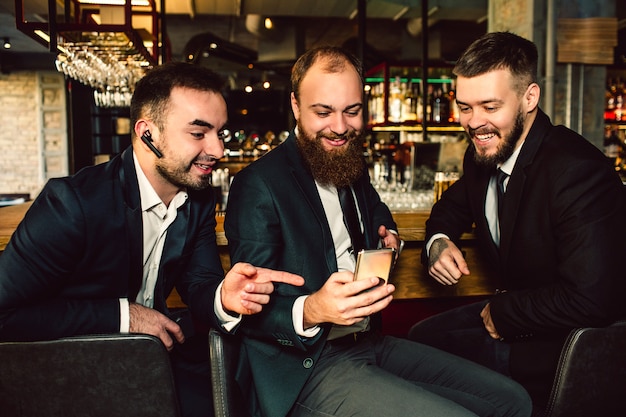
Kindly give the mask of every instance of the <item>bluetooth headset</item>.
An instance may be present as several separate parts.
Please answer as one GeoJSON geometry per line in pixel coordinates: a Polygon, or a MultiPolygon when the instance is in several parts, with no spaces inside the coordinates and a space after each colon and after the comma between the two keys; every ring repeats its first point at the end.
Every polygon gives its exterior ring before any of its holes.
{"type": "Polygon", "coordinates": [[[157,149],[153,143],[153,138],[152,140],[151,134],[149,130],[147,130],[141,135],[141,139],[158,158],[162,158],[163,154],[157,149]]]}

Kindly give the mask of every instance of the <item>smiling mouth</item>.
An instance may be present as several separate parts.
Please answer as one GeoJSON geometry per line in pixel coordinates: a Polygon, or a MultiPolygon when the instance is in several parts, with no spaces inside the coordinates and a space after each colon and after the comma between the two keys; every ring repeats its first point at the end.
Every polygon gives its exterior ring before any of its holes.
{"type": "Polygon", "coordinates": [[[484,142],[488,141],[493,138],[497,136],[497,134],[492,132],[491,133],[481,134],[474,134],[473,136],[477,141],[484,142]]]}
{"type": "Polygon", "coordinates": [[[332,146],[341,146],[347,143],[349,141],[345,138],[326,138],[325,136],[324,140],[332,146]]]}
{"type": "Polygon", "coordinates": [[[195,162],[192,164],[201,170],[207,172],[205,173],[210,173],[213,169],[216,163],[215,162],[211,163],[205,163],[195,162]]]}

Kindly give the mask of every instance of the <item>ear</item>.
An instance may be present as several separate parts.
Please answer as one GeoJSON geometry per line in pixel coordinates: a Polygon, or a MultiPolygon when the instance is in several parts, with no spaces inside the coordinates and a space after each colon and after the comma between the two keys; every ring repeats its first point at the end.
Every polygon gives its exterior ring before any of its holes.
{"type": "Polygon", "coordinates": [[[523,102],[526,107],[526,112],[529,113],[533,112],[537,108],[539,104],[540,94],[540,86],[536,83],[531,83],[528,87],[525,93],[523,98],[523,102]]]}
{"type": "Polygon", "coordinates": [[[135,137],[139,138],[143,135],[145,131],[150,130],[150,127],[148,123],[145,119],[141,119],[137,120],[134,126],[134,129],[135,137]]]}
{"type": "Polygon", "coordinates": [[[296,120],[300,119],[300,111],[298,102],[295,96],[294,92],[291,92],[290,98],[292,111],[296,120]]]}

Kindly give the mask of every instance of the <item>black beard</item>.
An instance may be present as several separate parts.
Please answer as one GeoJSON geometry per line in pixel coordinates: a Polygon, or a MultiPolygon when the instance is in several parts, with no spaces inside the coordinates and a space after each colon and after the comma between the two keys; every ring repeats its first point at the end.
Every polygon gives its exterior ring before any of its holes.
{"type": "MultiPolygon", "coordinates": [[[[524,117],[522,112],[518,111],[512,131],[505,137],[503,142],[499,146],[495,154],[491,155],[485,155],[477,152],[474,145],[473,154],[476,164],[487,169],[495,169],[497,165],[506,162],[511,156],[515,150],[516,143],[520,138],[523,132],[524,126],[524,117]]],[[[474,135],[476,130],[470,128],[468,133],[471,139],[474,135]]],[[[496,132],[496,134],[500,137],[500,131],[496,132]]]]}
{"type": "Polygon", "coordinates": [[[363,155],[364,136],[362,131],[351,130],[343,135],[317,133],[315,137],[307,135],[298,121],[298,132],[296,139],[300,152],[309,170],[316,181],[323,185],[333,185],[339,188],[350,185],[363,175],[365,167],[365,161],[363,155]],[[329,151],[323,147],[322,138],[335,139],[347,139],[347,145],[343,148],[329,151]]]}
{"type": "MultiPolygon", "coordinates": [[[[186,165],[179,164],[177,160],[172,158],[173,153],[165,146],[162,150],[164,157],[156,161],[156,169],[162,178],[181,189],[186,189],[198,191],[208,188],[211,184],[211,175],[203,175],[198,178],[191,175],[190,171],[194,162],[207,163],[214,161],[212,158],[199,158],[186,165]]],[[[216,168],[214,164],[213,169],[216,168]]]]}
{"type": "Polygon", "coordinates": [[[197,179],[193,178],[189,173],[190,168],[188,169],[180,169],[170,170],[158,164],[156,168],[160,175],[167,181],[181,189],[188,189],[198,191],[208,188],[211,184],[211,175],[205,175],[197,179]]]}

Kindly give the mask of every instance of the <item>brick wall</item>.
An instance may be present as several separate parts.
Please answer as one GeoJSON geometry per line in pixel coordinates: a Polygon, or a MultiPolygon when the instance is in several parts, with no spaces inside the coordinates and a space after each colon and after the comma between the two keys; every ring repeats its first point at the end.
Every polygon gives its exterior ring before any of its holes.
{"type": "MultiPolygon", "coordinates": [[[[26,71],[0,75],[0,194],[28,194],[33,198],[38,194],[49,175],[50,168],[58,175],[68,172],[57,166],[47,168],[46,148],[51,136],[64,144],[60,147],[67,150],[65,95],[63,78],[60,74],[52,72],[32,72],[26,71]],[[55,124],[52,133],[47,123],[55,124]],[[49,106],[51,100],[56,101],[56,105],[49,106]]],[[[61,158],[67,160],[66,150],[61,158]]]]}

